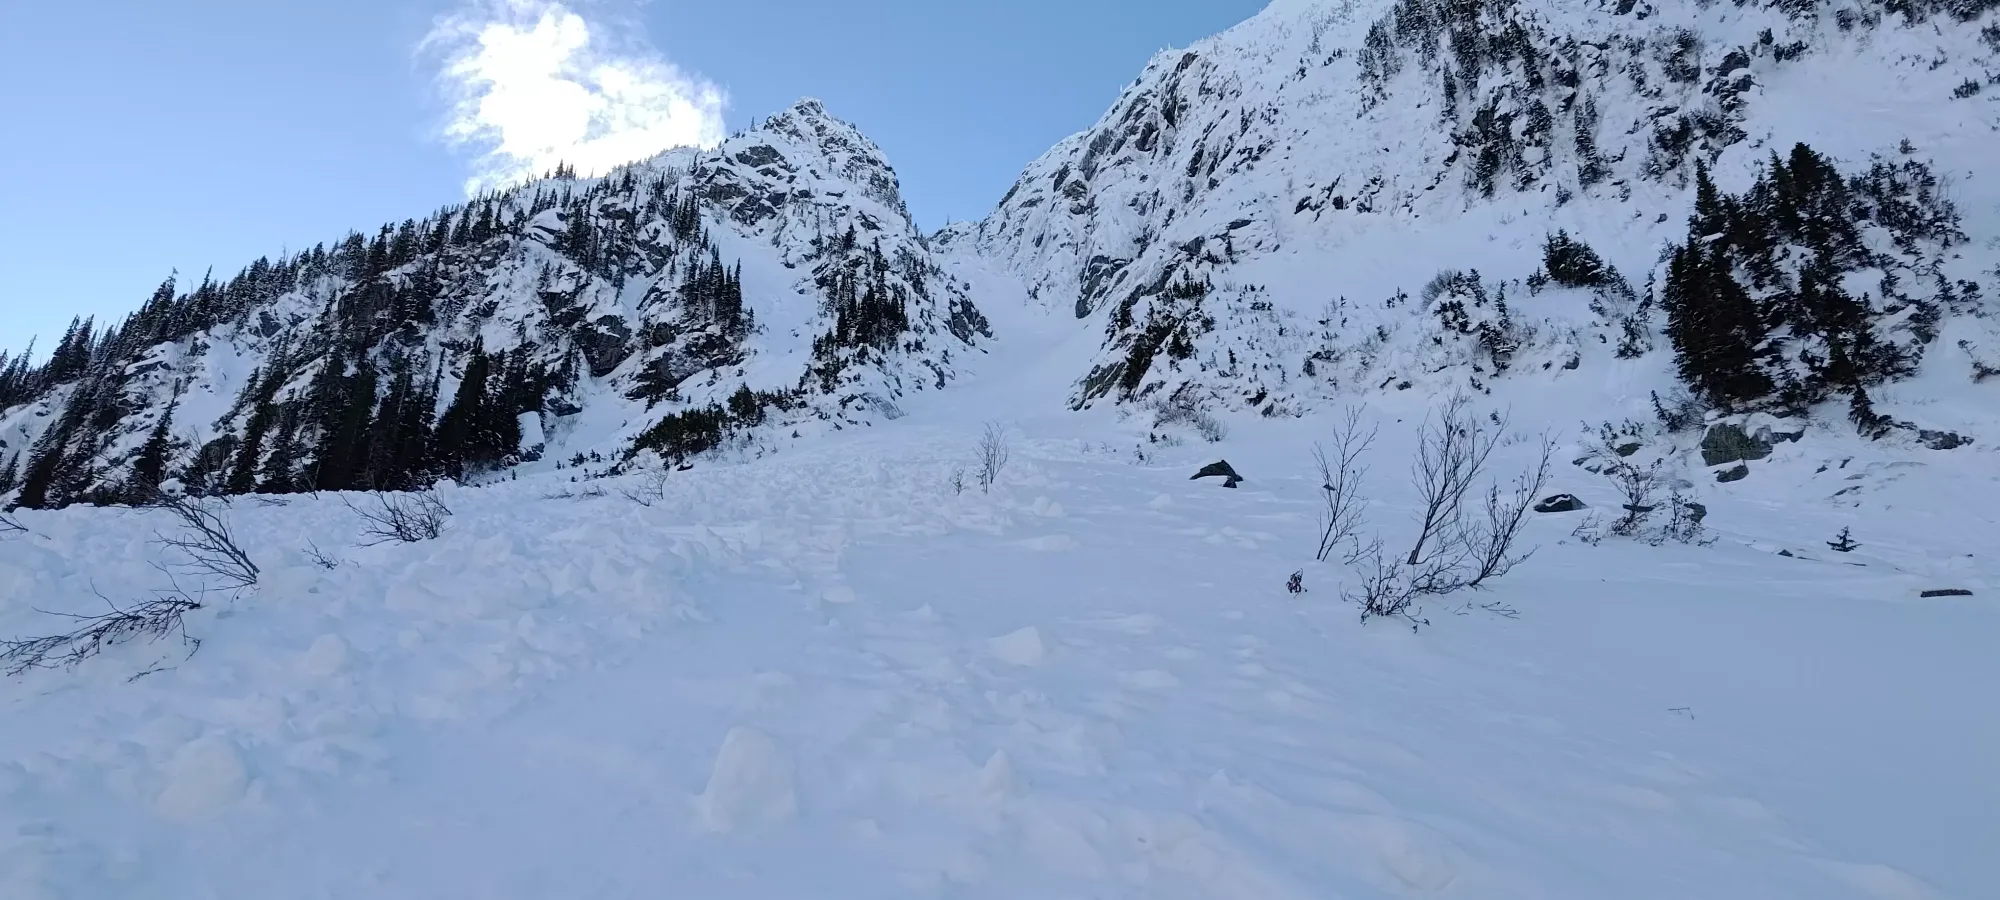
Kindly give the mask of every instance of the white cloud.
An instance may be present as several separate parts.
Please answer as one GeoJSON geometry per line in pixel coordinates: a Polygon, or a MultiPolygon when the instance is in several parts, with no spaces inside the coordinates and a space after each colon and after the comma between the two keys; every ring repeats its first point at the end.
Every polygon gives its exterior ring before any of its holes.
{"type": "Polygon", "coordinates": [[[423,46],[444,53],[439,82],[453,104],[443,136],[454,145],[473,148],[480,154],[465,189],[471,194],[538,176],[565,161],[587,176],[680,146],[713,146],[725,137],[722,112],[727,98],[719,86],[683,71],[642,44],[616,43],[601,22],[595,24],[557,0],[475,0],[475,5],[438,20],[423,46]]]}

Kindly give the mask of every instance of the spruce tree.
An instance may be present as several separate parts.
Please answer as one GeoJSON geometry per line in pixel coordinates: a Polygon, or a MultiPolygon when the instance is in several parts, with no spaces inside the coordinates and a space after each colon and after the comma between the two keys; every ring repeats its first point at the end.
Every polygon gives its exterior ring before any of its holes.
{"type": "Polygon", "coordinates": [[[135,501],[156,492],[165,479],[167,457],[171,449],[170,429],[173,417],[177,409],[177,399],[170,403],[142,446],[134,462],[131,479],[135,501]]]}
{"type": "Polygon", "coordinates": [[[252,492],[257,486],[264,439],[277,417],[277,410],[272,398],[276,385],[269,392],[260,390],[251,415],[246,425],[225,485],[225,492],[229,494],[244,494],[252,492]]]}
{"type": "Polygon", "coordinates": [[[441,468],[454,477],[462,477],[468,464],[477,459],[485,413],[487,386],[491,363],[481,344],[476,344],[472,351],[452,402],[438,422],[434,445],[434,456],[441,468]]]}
{"type": "Polygon", "coordinates": [[[271,444],[271,450],[263,466],[260,482],[256,489],[259,493],[270,494],[288,493],[297,490],[295,470],[298,457],[298,445],[297,434],[300,416],[296,404],[283,407],[280,412],[278,430],[271,444]]]}

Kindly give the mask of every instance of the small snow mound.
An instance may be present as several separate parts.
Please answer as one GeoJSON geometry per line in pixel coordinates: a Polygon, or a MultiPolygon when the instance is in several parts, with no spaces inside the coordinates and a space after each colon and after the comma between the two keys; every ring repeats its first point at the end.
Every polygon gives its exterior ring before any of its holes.
{"type": "Polygon", "coordinates": [[[1163,493],[1156,495],[1153,499],[1146,503],[1147,507],[1153,509],[1164,509],[1173,506],[1175,502],[1173,498],[1169,495],[1163,493]]]}
{"type": "Polygon", "coordinates": [[[1824,860],[1819,863],[1829,874],[1868,896],[1885,900],[1935,900],[1942,895],[1921,880],[1900,870],[1880,864],[1861,864],[1824,860]]]}
{"type": "Polygon", "coordinates": [[[991,798],[1000,798],[1016,792],[1017,780],[1008,754],[1003,750],[996,750],[978,773],[976,781],[976,789],[981,795],[991,798]]]}
{"type": "Polygon", "coordinates": [[[1456,879],[1457,872],[1451,861],[1449,844],[1441,837],[1433,835],[1410,822],[1371,816],[1363,826],[1384,868],[1400,882],[1412,889],[1430,892],[1443,890],[1456,879]]]}
{"type": "Polygon", "coordinates": [[[1125,673],[1119,677],[1122,682],[1131,687],[1157,690],[1175,688],[1181,683],[1175,675],[1162,670],[1150,669],[1125,673]]]}
{"type": "Polygon", "coordinates": [[[1030,667],[1039,665],[1047,658],[1047,648],[1038,629],[1031,626],[988,640],[988,647],[993,656],[1004,662],[1019,666],[1030,667]]]}
{"type": "Polygon", "coordinates": [[[728,733],[717,756],[706,790],[697,800],[697,809],[703,826],[713,832],[727,832],[777,825],[793,819],[797,813],[793,763],[782,747],[770,736],[756,729],[738,726],[728,733]]]}
{"type": "Polygon", "coordinates": [[[834,585],[822,589],[820,596],[823,601],[830,604],[843,605],[855,603],[857,599],[856,592],[848,585],[834,585]]]}
{"type": "Polygon", "coordinates": [[[156,799],[156,807],[163,814],[174,819],[191,819],[211,814],[239,800],[247,787],[248,775],[237,747],[226,738],[210,737],[197,740],[181,747],[167,768],[168,783],[156,799]]]}
{"type": "Polygon", "coordinates": [[[1030,550],[1042,552],[1058,552],[1074,550],[1080,546],[1074,538],[1066,534],[1054,534],[1016,541],[1014,545],[1030,550]]]}
{"type": "Polygon", "coordinates": [[[328,678],[338,673],[345,667],[349,652],[348,644],[338,635],[326,634],[315,640],[302,659],[301,667],[307,675],[317,678],[328,678]]]}
{"type": "Polygon", "coordinates": [[[1065,511],[1061,504],[1045,496],[1039,496],[1031,505],[1030,509],[1033,514],[1047,518],[1060,518],[1065,515],[1065,511]]]}

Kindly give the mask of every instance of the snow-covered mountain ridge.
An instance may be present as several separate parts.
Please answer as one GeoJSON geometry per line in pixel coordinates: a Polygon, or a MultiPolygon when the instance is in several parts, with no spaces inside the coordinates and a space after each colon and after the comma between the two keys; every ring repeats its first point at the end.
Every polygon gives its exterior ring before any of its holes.
{"type": "Polygon", "coordinates": [[[591,179],[567,172],[276,262],[261,260],[227,283],[205,280],[192,292],[168,282],[133,318],[115,328],[74,327],[45,364],[0,360],[0,486],[28,506],[138,496],[170,477],[237,491],[406,486],[436,474],[465,474],[554,452],[615,458],[638,444],[676,458],[714,447],[728,430],[776,419],[801,432],[894,414],[906,392],[942,388],[989,329],[961,284],[943,272],[909,218],[894,172],[870,140],[809,99],[706,152],[677,151],[591,179]]]}
{"type": "Polygon", "coordinates": [[[950,235],[1017,276],[1043,305],[1103,329],[1102,348],[1071,396],[1074,406],[1157,397],[1279,414],[1309,409],[1338,394],[1409,385],[1485,389],[1497,371],[1673,384],[1663,298],[1671,246],[1687,239],[1699,166],[1708,165],[1722,192],[1740,195],[1803,142],[1848,178],[1877,183],[1835,201],[1864,217],[1874,191],[1963,228],[1916,234],[1888,215],[1874,215],[1860,240],[1885,252],[1839,272],[1850,293],[1876,310],[1940,305],[1944,336],[1927,338],[1928,364],[1969,379],[2000,346],[1986,320],[2000,254],[2000,184],[1989,173],[2000,109],[1987,85],[2000,75],[2000,34],[1991,3],[1736,3],[1502,0],[1286,2],[1226,33],[1155,59],[1096,126],[1065,141],[1029,168],[990,218],[950,235]],[[1562,230],[1625,274],[1614,290],[1541,289],[1544,240],[1562,230]]]}
{"type": "Polygon", "coordinates": [[[2000,252],[2000,190],[1985,170],[1997,129],[2000,29],[1986,0],[1738,3],[1516,0],[1282,0],[1233,30],[1155,59],[1098,123],[1036,160],[986,221],[919,235],[880,148],[809,100],[706,152],[682,150],[590,180],[565,174],[273,263],[186,292],[169,285],[119,329],[72,332],[44,365],[0,361],[0,486],[36,503],[116,498],[174,474],[264,490],[400,483],[554,453],[611,460],[642,446],[681,458],[778,418],[792,433],[897,415],[903,394],[947,386],[989,331],[973,281],[1004,306],[1016,295],[1103,335],[1067,398],[1078,409],[1107,400],[1295,415],[1359,390],[1491,390],[1499,379],[1611,378],[1648,397],[1686,382],[1709,408],[1797,411],[1844,399],[1871,431],[1978,432],[1977,416],[1911,417],[1893,385],[1917,372],[1973,377],[2000,370],[2000,343],[1988,314],[2000,252]],[[1689,225],[1704,168],[1735,211],[1704,219],[1732,237],[1676,276],[1672,248],[1696,241],[1689,225]],[[1680,298],[1713,295],[1694,276],[1721,269],[1744,283],[1735,333],[1680,298]],[[1557,232],[1611,271],[1596,283],[1550,281],[1546,249],[1557,232]],[[1798,144],[1840,184],[1802,200],[1774,187],[1798,144]],[[1854,219],[1834,253],[1801,222],[1773,224],[1774,202],[1854,219]],[[1731,397],[1699,369],[1754,366],[1731,397]]]}

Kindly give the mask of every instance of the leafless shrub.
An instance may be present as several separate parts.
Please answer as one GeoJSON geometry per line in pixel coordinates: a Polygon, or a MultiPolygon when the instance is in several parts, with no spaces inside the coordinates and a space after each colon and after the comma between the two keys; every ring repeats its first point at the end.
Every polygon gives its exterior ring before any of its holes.
{"type": "Polygon", "coordinates": [[[607,492],[601,486],[593,485],[577,491],[566,490],[542,495],[541,499],[548,500],[570,500],[602,498],[608,496],[607,492]]]}
{"type": "Polygon", "coordinates": [[[1493,428],[1482,425],[1471,411],[1471,400],[1464,394],[1453,394],[1438,413],[1427,417],[1420,431],[1417,455],[1412,468],[1413,481],[1419,492],[1421,508],[1419,533],[1404,563],[1414,569],[1437,563],[1461,548],[1450,533],[1461,523],[1464,503],[1476,480],[1482,476],[1506,421],[1497,417],[1493,428]]]}
{"type": "Polygon", "coordinates": [[[28,529],[9,516],[0,513],[0,535],[26,533],[28,529]]]}
{"type": "Polygon", "coordinates": [[[961,468],[955,468],[952,472],[948,480],[948,484],[954,495],[961,495],[965,488],[965,470],[961,468]]]}
{"type": "Polygon", "coordinates": [[[1226,425],[1206,410],[1191,396],[1185,393],[1179,393],[1159,401],[1154,405],[1155,413],[1154,426],[1184,425],[1192,429],[1208,443],[1218,443],[1227,437],[1228,430],[1226,425]]]}
{"type": "Polygon", "coordinates": [[[316,543],[309,541],[305,552],[308,558],[316,565],[327,570],[337,569],[342,562],[338,559],[330,556],[317,547],[316,543]]]}
{"type": "Polygon", "coordinates": [[[181,524],[183,533],[172,536],[156,534],[156,543],[181,553],[187,559],[180,566],[181,570],[212,578],[223,587],[240,590],[254,586],[259,579],[260,569],[240,546],[224,513],[229,504],[224,499],[201,496],[160,494],[154,500],[155,506],[172,514],[181,524]]]}
{"type": "Polygon", "coordinates": [[[977,480],[983,492],[990,493],[1011,457],[1011,448],[1003,428],[996,423],[988,423],[977,448],[978,462],[977,480]]]}
{"type": "Polygon", "coordinates": [[[453,513],[432,490],[411,494],[391,494],[379,492],[372,493],[372,507],[359,507],[349,500],[342,501],[363,520],[362,547],[369,547],[395,542],[413,543],[437,538],[443,533],[445,522],[453,513]]]}
{"type": "Polygon", "coordinates": [[[189,657],[200,647],[200,641],[185,633],[184,618],[187,613],[203,608],[202,602],[177,589],[158,592],[155,598],[122,608],[105,598],[109,611],[95,616],[37,611],[76,623],[72,630],[52,635],[19,639],[0,639],[0,670],[13,677],[38,669],[71,668],[102,653],[107,648],[143,638],[154,641],[177,635],[188,648],[189,657]]]}
{"type": "Polygon", "coordinates": [[[633,482],[620,489],[620,496],[640,506],[649,508],[655,504],[664,501],[672,471],[663,460],[658,460],[652,465],[641,468],[633,482]]]}
{"type": "Polygon", "coordinates": [[[1531,504],[1546,486],[1554,447],[1553,442],[1544,438],[1535,467],[1515,477],[1510,490],[1504,490],[1496,483],[1487,489],[1480,518],[1469,525],[1458,539],[1464,543],[1472,561],[1471,576],[1461,587],[1473,588],[1490,579],[1504,576],[1533,553],[1532,549],[1517,553],[1514,549],[1531,504]]]}
{"type": "Polygon", "coordinates": [[[1668,521],[1653,536],[1650,542],[1655,546],[1670,541],[1686,544],[1708,545],[1715,540],[1709,537],[1705,526],[1706,508],[1700,504],[1688,500],[1676,490],[1668,499],[1668,521]]]}
{"type": "Polygon", "coordinates": [[[1658,508],[1657,493],[1664,479],[1662,471],[1663,461],[1656,459],[1644,467],[1633,463],[1628,456],[1631,444],[1620,444],[1619,435],[1608,422],[1599,429],[1596,442],[1591,449],[1591,457],[1602,474],[1613,483],[1621,496],[1624,515],[1609,527],[1610,532],[1617,536],[1633,537],[1641,534],[1651,516],[1658,508]]]}
{"type": "Polygon", "coordinates": [[[1331,432],[1331,453],[1326,445],[1315,444],[1312,453],[1322,484],[1323,507],[1320,513],[1317,561],[1325,562],[1338,550],[1344,550],[1344,560],[1351,563],[1366,551],[1358,537],[1364,516],[1366,502],[1361,489],[1368,468],[1360,461],[1377,437],[1378,429],[1372,427],[1364,434],[1361,429],[1362,411],[1357,407],[1348,407],[1331,432]]]}
{"type": "Polygon", "coordinates": [[[1414,628],[1430,624],[1415,608],[1415,601],[1420,592],[1405,575],[1401,564],[1383,554],[1378,546],[1374,552],[1354,564],[1360,569],[1359,584],[1345,592],[1346,599],[1362,607],[1361,619],[1364,623],[1372,618],[1400,617],[1409,621],[1414,628]]]}
{"type": "MultiPolygon", "coordinates": [[[[1422,425],[1411,477],[1419,496],[1418,530],[1408,552],[1391,558],[1378,537],[1364,546],[1356,545],[1347,562],[1358,569],[1359,581],[1345,596],[1362,607],[1362,618],[1401,617],[1416,627],[1428,624],[1417,605],[1419,600],[1481,587],[1490,580],[1505,576],[1534,552],[1517,550],[1528,509],[1546,485],[1555,445],[1544,435],[1536,462],[1506,486],[1493,482],[1474,500],[1473,489],[1486,480],[1491,455],[1502,442],[1508,420],[1495,413],[1488,425],[1472,414],[1470,399],[1456,394],[1422,425]]],[[[1504,604],[1483,604],[1476,607],[1509,616],[1516,613],[1504,604]]],[[[1341,453],[1337,448],[1325,468],[1339,470],[1341,453]]]]}

